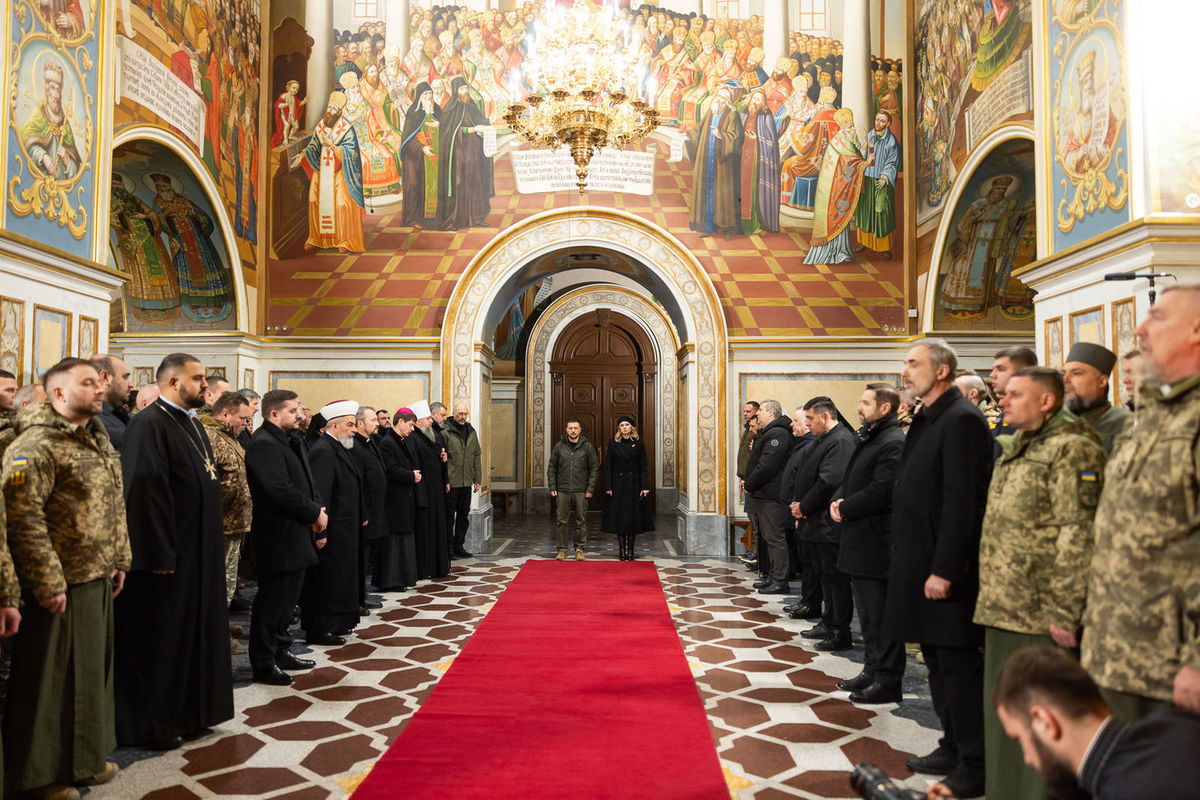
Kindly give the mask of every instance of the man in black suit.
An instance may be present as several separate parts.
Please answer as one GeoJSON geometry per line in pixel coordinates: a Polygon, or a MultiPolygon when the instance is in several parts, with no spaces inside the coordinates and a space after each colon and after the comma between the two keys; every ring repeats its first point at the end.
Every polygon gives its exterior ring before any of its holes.
{"type": "Polygon", "coordinates": [[[848,425],[842,422],[836,406],[829,397],[822,396],[810,399],[803,408],[809,429],[817,438],[805,454],[797,473],[793,498],[797,504],[793,516],[800,520],[799,535],[802,542],[810,543],[813,562],[805,565],[806,569],[814,569],[819,576],[824,607],[820,623],[801,634],[804,638],[819,640],[815,646],[819,651],[841,651],[852,647],[850,629],[853,607],[849,576],[837,569],[839,531],[830,518],[830,504],[834,493],[843,481],[847,464],[855,448],[855,438],[848,425]]]}
{"type": "Polygon", "coordinates": [[[380,544],[389,531],[386,515],[387,478],[379,445],[375,436],[378,426],[377,412],[373,407],[361,406],[356,415],[354,438],[354,445],[350,452],[362,476],[367,522],[362,531],[362,549],[359,578],[361,610],[382,607],[379,601],[369,599],[366,594],[367,565],[372,560],[376,566],[376,587],[384,586],[378,582],[380,544]]]}
{"type": "Polygon", "coordinates": [[[326,421],[324,430],[309,447],[309,458],[317,493],[325,500],[328,512],[327,545],[318,552],[318,563],[310,566],[306,573],[301,598],[301,615],[307,643],[311,645],[340,645],[344,643],[342,636],[358,624],[360,617],[359,599],[362,585],[359,581],[362,533],[367,520],[362,488],[362,476],[350,452],[354,445],[354,428],[359,404],[352,400],[341,400],[326,405],[318,412],[326,421]]]}
{"type": "Polygon", "coordinates": [[[328,516],[316,488],[306,452],[299,438],[291,435],[298,430],[302,411],[297,394],[288,390],[272,390],[261,398],[262,425],[255,433],[246,454],[247,475],[253,503],[251,534],[259,577],[259,588],[252,607],[249,651],[255,681],[276,685],[289,685],[293,680],[281,669],[308,669],[315,663],[295,656],[289,651],[292,641],[288,628],[303,586],[305,570],[318,560],[317,551],[324,546],[328,516]]]}
{"type": "Polygon", "coordinates": [[[972,622],[978,588],[979,541],[993,461],[993,439],[981,412],[952,384],[957,368],[957,355],[943,339],[929,338],[917,342],[907,353],[901,379],[922,400],[908,434],[893,494],[892,521],[893,542],[882,635],[898,642],[919,642],[928,668],[932,702],[945,731],[937,749],[926,757],[908,759],[909,768],[924,773],[949,773],[944,782],[958,798],[978,797],[984,792],[983,674],[982,629],[972,622]]]}
{"type": "Polygon", "coordinates": [[[418,577],[415,537],[417,517],[417,490],[422,478],[417,455],[413,450],[415,444],[410,442],[417,418],[410,408],[404,407],[395,412],[392,426],[383,432],[379,444],[387,481],[385,512],[389,534],[381,540],[375,574],[376,585],[383,589],[403,590],[416,584],[418,577]]]}
{"type": "Polygon", "coordinates": [[[830,516],[840,534],[838,569],[850,576],[864,640],[864,668],[858,677],[839,681],[838,688],[851,692],[850,701],[857,703],[900,702],[905,660],[904,644],[883,637],[880,632],[887,591],[887,573],[891,543],[891,514],[893,485],[904,447],[905,438],[897,419],[900,398],[896,389],[888,384],[870,384],[863,394],[858,405],[858,415],[863,424],[858,433],[859,442],[847,466],[844,480],[830,507],[830,516]]]}
{"type": "MultiPolygon", "coordinates": [[[[998,679],[993,700],[1006,733],[1020,743],[1026,763],[1040,771],[1053,798],[1093,797],[1097,800],[1126,800],[1133,797],[1160,800],[1182,800],[1195,798],[1200,781],[1200,717],[1176,706],[1159,710],[1130,723],[1114,718],[1093,679],[1066,650],[1047,646],[1020,649],[1008,659],[998,679]]],[[[930,788],[930,797],[949,796],[939,783],[930,788]]]]}

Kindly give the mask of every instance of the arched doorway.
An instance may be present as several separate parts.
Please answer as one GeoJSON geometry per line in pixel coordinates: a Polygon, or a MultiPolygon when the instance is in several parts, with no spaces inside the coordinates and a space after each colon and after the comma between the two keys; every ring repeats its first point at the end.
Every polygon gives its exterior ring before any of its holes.
{"type": "MultiPolygon", "coordinates": [[[[605,446],[621,416],[628,415],[636,419],[640,437],[651,443],[656,441],[654,384],[657,367],[651,342],[637,323],[623,315],[601,307],[575,320],[559,335],[550,364],[552,384],[551,401],[552,431],[563,431],[568,418],[578,418],[590,441],[597,446],[603,468],[605,446]]],[[[651,477],[651,509],[654,505],[655,446],[647,447],[648,473],[651,477]]],[[[601,510],[601,492],[592,497],[590,511],[601,510]]]]}

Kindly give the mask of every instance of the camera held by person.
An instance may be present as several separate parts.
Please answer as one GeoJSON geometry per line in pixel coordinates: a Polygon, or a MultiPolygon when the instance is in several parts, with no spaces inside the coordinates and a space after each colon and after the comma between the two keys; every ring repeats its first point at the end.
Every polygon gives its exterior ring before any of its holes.
{"type": "Polygon", "coordinates": [[[870,763],[861,763],[856,766],[850,776],[851,787],[865,800],[923,800],[927,796],[922,793],[899,786],[879,767],[870,763]]]}

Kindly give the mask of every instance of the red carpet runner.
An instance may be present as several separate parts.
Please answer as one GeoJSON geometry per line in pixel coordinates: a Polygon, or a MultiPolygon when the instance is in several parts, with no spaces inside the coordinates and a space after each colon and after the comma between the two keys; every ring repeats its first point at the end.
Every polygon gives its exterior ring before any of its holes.
{"type": "Polygon", "coordinates": [[[656,800],[725,800],[729,797],[699,693],[689,669],[653,563],[529,561],[523,567],[406,728],[354,794],[355,800],[502,798],[573,800],[584,798],[652,798],[656,800]]]}

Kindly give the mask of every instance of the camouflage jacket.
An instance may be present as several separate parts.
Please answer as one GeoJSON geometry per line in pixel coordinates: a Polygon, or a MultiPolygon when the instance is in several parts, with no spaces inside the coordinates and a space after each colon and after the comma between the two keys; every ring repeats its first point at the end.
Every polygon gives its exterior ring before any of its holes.
{"type": "Polygon", "coordinates": [[[132,561],[127,531],[121,463],[102,424],[94,418],[81,428],[73,425],[45,402],[28,406],[16,416],[17,437],[5,454],[2,481],[6,505],[8,542],[20,584],[42,601],[64,592],[70,586],[109,576],[114,569],[128,570],[132,561]]]}
{"type": "Polygon", "coordinates": [[[1132,413],[1127,409],[1121,406],[1114,406],[1108,403],[1103,404],[1088,410],[1079,415],[1081,419],[1089,423],[1099,435],[1106,452],[1111,454],[1116,439],[1124,429],[1132,417],[1132,413]]]}
{"type": "Polygon", "coordinates": [[[200,418],[212,447],[221,486],[223,506],[223,530],[227,536],[239,536],[249,531],[251,526],[252,503],[248,484],[244,450],[237,440],[230,425],[205,414],[200,418]]]}
{"type": "Polygon", "coordinates": [[[1051,623],[1073,632],[1079,630],[1085,599],[1086,578],[1092,555],[1092,522],[1103,483],[1106,455],[1094,430],[1069,411],[1063,408],[1035,431],[999,436],[1002,454],[993,471],[980,543],[980,586],[974,619],[975,623],[1024,634],[1048,634],[1051,623]]]}
{"type": "Polygon", "coordinates": [[[987,398],[978,403],[978,406],[985,419],[990,429],[994,429],[997,425],[1001,416],[1001,409],[997,402],[987,398]]]}
{"type": "Polygon", "coordinates": [[[897,421],[903,433],[907,435],[913,421],[913,410],[909,410],[897,417],[897,421]]]}
{"type": "Polygon", "coordinates": [[[1167,387],[1144,390],[1135,422],[1118,437],[1108,463],[1106,483],[1095,518],[1095,551],[1090,574],[1082,644],[1082,664],[1102,687],[1170,702],[1173,696],[1173,681],[1182,665],[1200,670],[1200,378],[1200,374],[1167,387]]]}
{"type": "MultiPolygon", "coordinates": [[[[18,607],[20,599],[20,590],[11,556],[8,548],[6,536],[0,534],[0,607],[18,607]]],[[[5,506],[2,495],[0,495],[0,533],[6,529],[6,523],[5,506]]]]}

